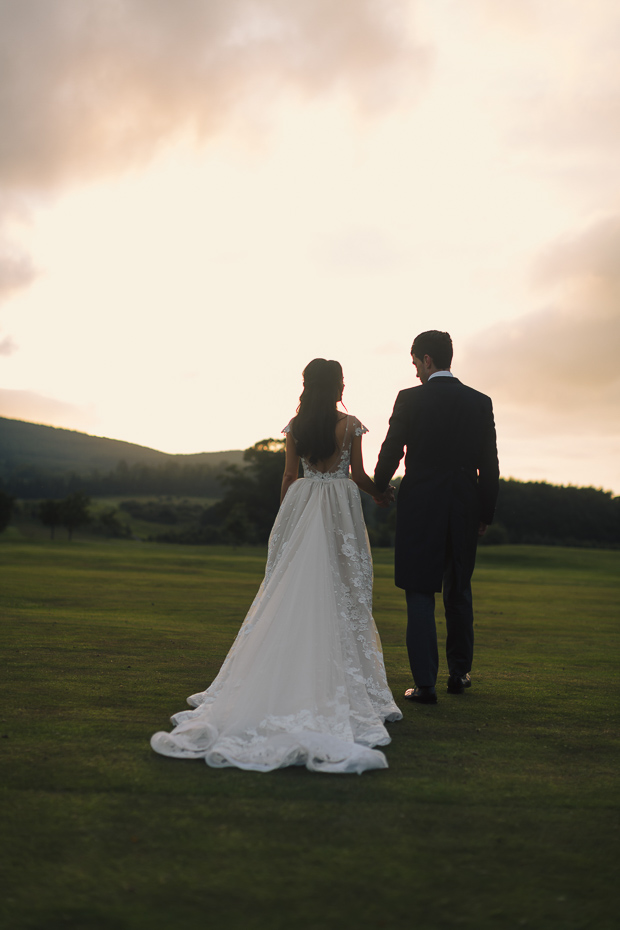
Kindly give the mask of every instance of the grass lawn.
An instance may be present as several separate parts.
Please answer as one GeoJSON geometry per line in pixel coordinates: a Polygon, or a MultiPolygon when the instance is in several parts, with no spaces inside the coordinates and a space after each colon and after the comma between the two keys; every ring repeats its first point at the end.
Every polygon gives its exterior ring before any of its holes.
{"type": "Polygon", "coordinates": [[[192,930],[196,928],[302,930],[386,928],[400,930],[539,928],[611,930],[617,926],[617,685],[620,552],[506,546],[481,549],[475,578],[476,654],[472,690],[461,697],[441,693],[438,707],[418,707],[399,700],[411,681],[405,652],[403,594],[392,586],[391,552],[375,553],[375,615],[383,640],[388,676],[405,719],[390,726],[389,769],[355,776],[312,774],[298,767],[263,775],[164,758],[150,751],[149,737],[213,678],[261,581],[265,550],[185,547],[123,542],[1,539],[0,544],[0,636],[2,660],[0,735],[3,895],[0,906],[2,930],[192,930]]]}

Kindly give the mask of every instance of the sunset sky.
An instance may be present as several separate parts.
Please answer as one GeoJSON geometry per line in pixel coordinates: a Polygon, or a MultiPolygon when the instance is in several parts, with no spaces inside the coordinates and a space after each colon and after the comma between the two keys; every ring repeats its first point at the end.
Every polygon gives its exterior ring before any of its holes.
{"type": "Polygon", "coordinates": [[[316,356],[339,359],[345,371],[345,403],[371,430],[365,441],[366,467],[372,471],[397,391],[417,383],[408,352],[414,335],[430,327],[450,331],[455,344],[454,374],[493,397],[503,476],[620,489],[620,4],[615,0],[53,0],[0,0],[0,415],[71,428],[180,453],[240,449],[278,433],[296,411],[304,364],[316,356]]]}

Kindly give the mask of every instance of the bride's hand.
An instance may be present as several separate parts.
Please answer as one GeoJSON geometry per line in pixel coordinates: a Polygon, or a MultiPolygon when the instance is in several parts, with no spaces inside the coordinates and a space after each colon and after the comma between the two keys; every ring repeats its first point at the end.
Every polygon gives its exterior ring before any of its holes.
{"type": "Polygon", "coordinates": [[[386,490],[386,491],[379,495],[373,497],[374,502],[380,507],[387,508],[394,500],[394,490],[390,485],[386,490]]]}

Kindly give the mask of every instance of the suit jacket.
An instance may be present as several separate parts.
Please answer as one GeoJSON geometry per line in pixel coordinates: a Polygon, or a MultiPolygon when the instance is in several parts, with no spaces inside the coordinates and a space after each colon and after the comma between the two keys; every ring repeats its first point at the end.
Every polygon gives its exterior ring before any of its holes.
{"type": "Polygon", "coordinates": [[[395,550],[395,582],[398,587],[421,592],[440,591],[447,557],[451,557],[459,586],[463,589],[469,582],[474,569],[479,522],[492,523],[499,486],[499,471],[492,403],[490,398],[464,385],[456,378],[439,376],[420,386],[400,392],[396,400],[387,435],[381,448],[374,478],[379,489],[384,490],[395,472],[406,448],[405,474],[398,493],[395,550]]]}

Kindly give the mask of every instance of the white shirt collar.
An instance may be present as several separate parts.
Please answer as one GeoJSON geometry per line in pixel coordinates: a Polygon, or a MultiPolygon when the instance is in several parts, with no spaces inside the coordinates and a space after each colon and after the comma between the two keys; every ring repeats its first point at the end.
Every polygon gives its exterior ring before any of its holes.
{"type": "Polygon", "coordinates": [[[428,381],[432,380],[433,378],[440,377],[451,377],[449,378],[455,377],[451,371],[447,370],[442,370],[433,373],[429,376],[428,381]]]}

